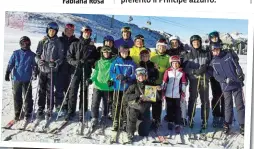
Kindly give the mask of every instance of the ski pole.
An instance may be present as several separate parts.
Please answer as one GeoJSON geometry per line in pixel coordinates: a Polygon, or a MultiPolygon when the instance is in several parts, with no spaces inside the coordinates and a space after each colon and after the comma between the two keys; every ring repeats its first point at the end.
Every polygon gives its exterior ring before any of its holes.
{"type": "Polygon", "coordinates": [[[189,125],[190,127],[191,125],[193,120],[194,112],[196,108],[195,109],[198,95],[198,93],[200,82],[200,76],[198,76],[197,90],[197,94],[195,100],[195,101],[192,112],[191,121],[189,125]]]}
{"type": "Polygon", "coordinates": [[[215,105],[213,109],[212,110],[213,112],[214,110],[219,102],[220,102],[223,95],[223,92],[227,89],[228,85],[227,83],[227,85],[224,90],[223,90],[221,95],[215,105]]]}
{"type": "Polygon", "coordinates": [[[53,68],[52,67],[50,68],[51,74],[51,79],[50,92],[50,106],[49,111],[50,109],[49,113],[50,111],[49,115],[50,113],[50,119],[52,116],[52,112],[53,108],[52,110],[53,95],[54,86],[53,81],[54,77],[53,79],[53,68]]]}
{"type": "Polygon", "coordinates": [[[77,65],[75,69],[74,73],[69,84],[69,85],[65,94],[65,96],[60,108],[59,112],[58,112],[56,120],[58,120],[59,115],[62,110],[63,106],[66,101],[67,97],[69,91],[74,77],[77,71],[78,65],[77,65]]]}
{"type": "Polygon", "coordinates": [[[83,67],[83,71],[82,75],[83,75],[82,83],[83,89],[82,94],[83,92],[82,96],[83,94],[82,100],[83,98],[82,106],[82,108],[83,112],[82,110],[83,114],[83,125],[84,123],[85,115],[84,108],[85,103],[84,105],[85,97],[85,76],[84,72],[85,74],[84,65],[83,67]]]}
{"type": "Polygon", "coordinates": [[[117,99],[116,103],[114,113],[115,111],[114,115],[113,126],[113,128],[115,123],[116,117],[117,113],[116,115],[117,112],[119,99],[119,93],[120,89],[121,81],[119,81],[119,85],[117,93],[117,95],[116,99],[117,97],[116,101],[117,99]]]}
{"type": "Polygon", "coordinates": [[[123,89],[124,91],[121,99],[121,103],[119,115],[119,120],[118,131],[120,128],[121,119],[122,111],[123,101],[123,99],[124,101],[123,96],[125,92],[125,88],[126,84],[124,82],[124,88],[123,89]]]}
{"type": "Polygon", "coordinates": [[[30,81],[27,88],[24,98],[24,101],[22,105],[21,111],[19,117],[20,120],[22,114],[24,110],[24,107],[25,103],[24,103],[26,100],[29,89],[31,85],[32,79],[33,79],[31,76],[30,81]]]}

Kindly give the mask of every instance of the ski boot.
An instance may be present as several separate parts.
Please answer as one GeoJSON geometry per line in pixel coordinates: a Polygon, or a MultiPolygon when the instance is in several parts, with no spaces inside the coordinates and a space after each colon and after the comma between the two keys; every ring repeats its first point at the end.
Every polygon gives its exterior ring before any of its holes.
{"type": "Polygon", "coordinates": [[[175,129],[175,133],[178,134],[180,134],[181,130],[181,129],[180,125],[176,125],[175,129]]]}
{"type": "Polygon", "coordinates": [[[168,124],[168,128],[169,130],[173,130],[174,128],[174,123],[173,122],[169,122],[168,124]]]}
{"type": "Polygon", "coordinates": [[[229,124],[225,122],[223,126],[223,130],[224,134],[227,134],[230,130],[229,124]]]}
{"type": "Polygon", "coordinates": [[[126,140],[124,144],[132,144],[134,136],[133,134],[128,133],[127,136],[126,140]]]}
{"type": "Polygon", "coordinates": [[[215,116],[213,118],[213,123],[212,124],[214,128],[217,128],[218,127],[220,122],[220,118],[215,116]]]}
{"type": "Polygon", "coordinates": [[[240,134],[244,136],[244,124],[241,124],[240,127],[240,134]]]}

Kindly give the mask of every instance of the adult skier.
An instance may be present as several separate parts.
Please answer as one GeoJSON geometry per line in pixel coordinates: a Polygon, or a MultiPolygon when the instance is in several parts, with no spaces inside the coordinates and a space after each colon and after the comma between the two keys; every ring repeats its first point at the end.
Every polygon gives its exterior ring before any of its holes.
{"type": "Polygon", "coordinates": [[[47,106],[46,115],[44,116],[48,117],[51,116],[54,106],[54,87],[56,84],[56,77],[59,67],[62,63],[64,56],[63,54],[64,50],[61,42],[57,35],[59,28],[58,24],[55,22],[50,22],[47,26],[46,30],[47,36],[44,37],[43,40],[39,41],[36,52],[36,59],[35,57],[36,62],[39,66],[40,73],[39,76],[39,92],[38,105],[37,118],[40,119],[42,118],[44,114],[45,104],[46,102],[47,106]],[[53,71],[52,74],[53,74],[51,77],[51,71],[53,71]],[[53,85],[50,84],[53,83],[53,85]]]}
{"type": "Polygon", "coordinates": [[[244,75],[241,66],[236,62],[231,53],[220,49],[222,49],[222,48],[220,43],[211,43],[210,45],[210,49],[211,49],[214,57],[213,58],[211,62],[211,64],[213,68],[214,69],[213,74],[216,80],[221,83],[220,84],[225,98],[225,122],[223,127],[225,133],[228,133],[230,129],[230,125],[232,124],[233,116],[233,97],[234,97],[237,113],[237,119],[240,126],[240,132],[243,136],[244,134],[245,110],[245,107],[243,101],[243,96],[242,88],[244,84],[244,75]]]}
{"type": "Polygon", "coordinates": [[[130,55],[135,63],[138,65],[140,60],[140,53],[142,50],[146,50],[145,46],[144,45],[144,36],[139,34],[140,35],[136,35],[134,39],[134,45],[130,50],[130,55]]]}
{"type": "Polygon", "coordinates": [[[120,46],[125,44],[129,46],[127,47],[133,47],[134,43],[131,37],[131,28],[126,26],[125,26],[121,29],[122,37],[120,39],[116,40],[114,45],[115,47],[115,48],[119,49],[120,46]]]}
{"type": "Polygon", "coordinates": [[[190,37],[190,43],[193,48],[185,57],[184,60],[184,70],[186,73],[190,84],[189,85],[189,95],[190,93],[188,104],[188,117],[189,117],[188,121],[189,127],[191,127],[192,128],[194,123],[193,119],[195,115],[195,112],[198,94],[200,95],[201,103],[201,109],[202,129],[206,129],[209,116],[209,111],[210,107],[209,100],[209,81],[210,75],[209,73],[210,69],[209,64],[211,60],[210,52],[202,49],[202,40],[200,36],[198,35],[194,35],[190,37]]]}

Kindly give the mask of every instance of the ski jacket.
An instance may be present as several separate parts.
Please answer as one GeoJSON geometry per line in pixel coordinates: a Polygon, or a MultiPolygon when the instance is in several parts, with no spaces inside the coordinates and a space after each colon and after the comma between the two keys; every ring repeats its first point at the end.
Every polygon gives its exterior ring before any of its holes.
{"type": "Polygon", "coordinates": [[[202,79],[204,79],[204,73],[205,75],[205,79],[208,80],[209,80],[210,76],[212,76],[212,69],[209,65],[211,61],[211,55],[209,51],[206,51],[202,49],[198,50],[194,49],[191,49],[191,51],[185,55],[183,64],[184,66],[184,73],[185,71],[189,80],[197,79],[199,77],[195,75],[193,71],[196,70],[200,69],[200,66],[203,65],[207,65],[207,71],[203,73],[200,77],[202,79]]]}
{"type": "Polygon", "coordinates": [[[129,48],[133,47],[134,43],[132,39],[131,40],[131,36],[128,40],[123,40],[125,39],[121,38],[117,40],[115,40],[114,45],[116,49],[119,49],[120,46],[126,44],[130,47],[129,48]]]}
{"type": "Polygon", "coordinates": [[[238,78],[238,75],[242,75],[243,73],[242,69],[238,63],[234,60],[234,56],[229,52],[223,51],[221,51],[219,55],[220,56],[214,56],[212,62],[211,60],[211,65],[213,68],[213,74],[215,78],[218,82],[220,82],[222,89],[225,93],[225,91],[230,91],[239,88],[241,88],[241,82],[238,78]],[[227,79],[225,78],[230,78],[232,81],[233,82],[227,85],[225,80],[227,79]]]}
{"type": "MultiPolygon", "coordinates": [[[[92,65],[93,67],[96,60],[96,48],[95,46],[90,44],[91,40],[90,38],[88,39],[86,39],[80,38],[78,42],[73,42],[70,47],[69,51],[67,53],[67,59],[68,63],[72,66],[71,68],[72,73],[74,72],[76,67],[77,61],[83,60],[85,61],[82,67],[83,67],[84,67],[85,71],[85,77],[88,78],[89,78],[92,72],[92,65]]],[[[81,67],[78,67],[79,70],[81,67]]]]}
{"type": "Polygon", "coordinates": [[[35,59],[36,54],[30,50],[26,50],[18,49],[20,50],[15,50],[12,55],[10,59],[7,67],[7,71],[10,72],[11,72],[13,68],[13,75],[12,79],[15,81],[20,81],[25,82],[30,81],[32,74],[36,66],[35,59]]]}
{"type": "Polygon", "coordinates": [[[166,69],[170,67],[169,59],[170,57],[166,54],[162,55],[155,52],[151,52],[151,60],[153,63],[158,65],[159,76],[157,80],[156,79],[156,84],[159,85],[163,84],[162,83],[163,76],[166,69]]]}
{"type": "Polygon", "coordinates": [[[115,59],[115,57],[110,58],[112,59],[105,59],[101,58],[100,60],[96,62],[94,71],[93,72],[91,76],[91,80],[93,81],[94,85],[95,88],[103,91],[112,91],[113,89],[112,87],[108,87],[107,81],[110,80],[110,67],[112,63],[115,59]]]}
{"type": "Polygon", "coordinates": [[[140,61],[140,53],[142,50],[146,50],[146,48],[145,47],[139,48],[135,46],[133,46],[130,50],[130,55],[135,63],[138,65],[140,61]]]}
{"type": "Polygon", "coordinates": [[[163,83],[166,88],[166,91],[165,96],[171,98],[180,98],[182,92],[184,93],[186,92],[187,80],[186,75],[182,68],[175,69],[171,68],[169,68],[165,71],[163,79],[163,83]]]}
{"type": "Polygon", "coordinates": [[[67,53],[70,47],[70,46],[73,42],[77,42],[79,39],[74,36],[74,35],[70,37],[67,37],[63,32],[61,37],[59,37],[59,38],[61,42],[63,45],[64,53],[63,51],[64,59],[65,61],[66,59],[67,53]]]}
{"type": "Polygon", "coordinates": [[[137,67],[132,58],[128,56],[126,59],[121,58],[123,57],[118,56],[112,63],[110,69],[110,76],[114,83],[113,87],[115,91],[116,90],[125,91],[129,86],[130,85],[136,80],[135,71],[136,67],[137,67]],[[119,75],[125,75],[123,76],[128,77],[128,79],[125,84],[123,82],[116,79],[116,77],[119,75]],[[120,83],[120,87],[119,85],[120,83]]]}
{"type": "Polygon", "coordinates": [[[155,81],[159,78],[159,72],[157,68],[156,70],[154,63],[149,60],[150,61],[144,62],[145,61],[140,61],[139,65],[142,67],[146,68],[146,69],[148,73],[148,80],[146,80],[150,83],[155,85],[155,81]]]}
{"type": "Polygon", "coordinates": [[[40,70],[41,71],[45,73],[50,73],[50,69],[48,65],[48,64],[50,61],[54,61],[56,63],[56,67],[54,69],[53,67],[53,72],[57,72],[58,70],[59,65],[61,65],[64,57],[63,52],[64,54],[64,50],[61,42],[59,38],[56,36],[52,38],[45,36],[43,40],[39,41],[36,52],[36,60],[35,58],[37,65],[40,60],[44,60],[45,61],[45,65],[41,66],[38,66],[40,70]]]}

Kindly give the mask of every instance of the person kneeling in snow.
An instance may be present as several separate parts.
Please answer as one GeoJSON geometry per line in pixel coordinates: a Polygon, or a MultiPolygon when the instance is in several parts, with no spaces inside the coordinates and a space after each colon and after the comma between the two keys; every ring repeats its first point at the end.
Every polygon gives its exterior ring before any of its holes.
{"type": "Polygon", "coordinates": [[[213,57],[211,64],[214,70],[213,75],[218,82],[220,82],[220,83],[223,93],[225,100],[225,122],[223,127],[224,131],[224,133],[228,133],[230,128],[229,127],[230,124],[232,124],[233,112],[233,100],[232,95],[234,98],[238,116],[238,121],[240,125],[240,132],[243,136],[244,134],[245,110],[245,107],[243,101],[243,96],[242,87],[244,86],[243,81],[244,83],[244,75],[240,66],[235,60],[233,56],[230,52],[222,51],[221,52],[221,47],[220,43],[216,42],[218,43],[213,43],[209,46],[212,51],[213,57]]]}
{"type": "MultiPolygon", "coordinates": [[[[126,111],[127,115],[127,126],[128,142],[132,142],[133,137],[136,130],[136,126],[138,127],[138,131],[140,136],[148,136],[150,129],[150,125],[149,120],[150,122],[150,116],[144,116],[149,112],[151,104],[151,103],[148,97],[144,96],[145,85],[150,85],[147,80],[148,76],[146,68],[140,67],[135,70],[137,81],[137,82],[129,87],[125,93],[124,96],[124,100],[128,100],[128,106],[126,111]]],[[[160,85],[159,87],[158,85],[157,90],[161,90],[160,85]]]]}
{"type": "MultiPolygon", "coordinates": [[[[175,131],[176,133],[180,133],[181,127],[180,128],[181,120],[181,102],[184,102],[185,98],[185,96],[187,81],[186,75],[182,68],[180,68],[180,57],[176,55],[170,58],[171,67],[166,70],[164,74],[163,83],[163,89],[166,93],[165,92],[167,107],[167,114],[168,118],[167,119],[169,120],[168,127],[169,130],[172,130],[175,123],[175,131]]],[[[186,109],[182,109],[183,114],[186,113],[186,109]]]]}

